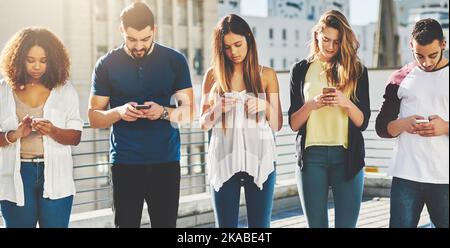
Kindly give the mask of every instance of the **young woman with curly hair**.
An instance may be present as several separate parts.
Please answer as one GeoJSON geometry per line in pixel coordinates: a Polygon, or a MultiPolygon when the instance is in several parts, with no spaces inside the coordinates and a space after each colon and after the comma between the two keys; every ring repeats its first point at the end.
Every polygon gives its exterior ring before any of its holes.
{"type": "Polygon", "coordinates": [[[5,47],[1,55],[0,62],[1,72],[5,78],[0,83],[0,204],[6,227],[22,227],[29,228],[36,227],[37,223],[42,227],[68,227],[69,220],[75,189],[72,173],[73,164],[70,145],[77,145],[80,141],[83,123],[80,117],[79,111],[78,96],[73,86],[68,82],[70,63],[66,49],[59,39],[49,30],[42,28],[25,28],[14,35],[5,47]]]}

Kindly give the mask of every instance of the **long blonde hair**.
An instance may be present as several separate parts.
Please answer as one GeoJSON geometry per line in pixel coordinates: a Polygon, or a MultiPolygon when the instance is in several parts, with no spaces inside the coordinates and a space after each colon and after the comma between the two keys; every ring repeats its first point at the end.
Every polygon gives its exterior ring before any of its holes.
{"type": "Polygon", "coordinates": [[[355,100],[357,100],[356,93],[358,79],[360,78],[363,72],[363,66],[360,59],[357,55],[357,51],[360,45],[345,16],[340,12],[336,10],[331,10],[324,13],[317,24],[312,28],[312,39],[309,45],[310,47],[310,52],[308,56],[308,61],[312,62],[318,59],[320,51],[318,43],[317,34],[327,27],[336,29],[339,33],[339,51],[327,64],[325,69],[327,79],[331,85],[336,87],[355,100]]]}

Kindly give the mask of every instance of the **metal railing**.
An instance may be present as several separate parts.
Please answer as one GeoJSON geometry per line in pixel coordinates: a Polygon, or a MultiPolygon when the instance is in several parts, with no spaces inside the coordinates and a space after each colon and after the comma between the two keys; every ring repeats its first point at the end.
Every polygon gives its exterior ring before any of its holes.
{"type": "MultiPolygon", "coordinates": [[[[112,201],[112,195],[110,171],[110,166],[108,162],[109,148],[109,129],[92,129],[86,124],[81,144],[73,149],[74,169],[74,175],[77,191],[74,202],[74,212],[82,212],[111,207],[112,201]]],[[[209,185],[207,181],[206,162],[209,140],[208,132],[204,132],[197,128],[180,127],[181,145],[181,196],[209,192],[209,185]]],[[[379,138],[376,134],[374,126],[377,111],[372,111],[372,116],[368,128],[364,133],[366,144],[366,171],[385,173],[391,154],[394,141],[379,138]]],[[[284,113],[284,126],[276,135],[277,153],[277,180],[294,179],[294,171],[296,164],[294,141],[297,133],[292,132],[288,124],[287,115],[284,113]]]]}

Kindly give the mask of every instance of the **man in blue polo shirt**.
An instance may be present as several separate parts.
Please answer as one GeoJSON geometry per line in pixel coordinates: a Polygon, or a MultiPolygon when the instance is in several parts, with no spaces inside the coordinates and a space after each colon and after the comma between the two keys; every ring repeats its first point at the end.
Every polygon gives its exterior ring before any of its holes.
{"type": "Polygon", "coordinates": [[[136,2],[123,10],[121,14],[121,30],[125,43],[99,59],[92,76],[92,88],[89,107],[89,118],[92,128],[107,128],[112,125],[110,141],[110,161],[113,165],[112,170],[113,194],[116,227],[140,227],[144,199],[147,203],[152,227],[175,227],[179,203],[180,181],[180,136],[176,124],[193,121],[194,112],[193,92],[188,65],[183,55],[171,49],[154,42],[156,31],[153,13],[145,3],[136,2]]]}

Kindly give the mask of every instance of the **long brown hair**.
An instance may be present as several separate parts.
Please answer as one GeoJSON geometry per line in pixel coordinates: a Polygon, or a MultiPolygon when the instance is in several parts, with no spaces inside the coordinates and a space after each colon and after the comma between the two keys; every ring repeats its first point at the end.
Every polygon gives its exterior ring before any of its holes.
{"type": "Polygon", "coordinates": [[[44,28],[34,27],[29,27],[21,30],[14,35],[5,46],[0,57],[0,70],[3,74],[7,83],[13,88],[20,88],[28,82],[29,78],[26,68],[26,59],[29,51],[33,46],[38,46],[44,49],[47,59],[47,67],[46,71],[42,76],[41,80],[44,86],[49,89],[53,89],[59,85],[65,84],[69,76],[70,64],[69,57],[66,49],[57,36],[50,31],[44,28]]]}
{"type": "MultiPolygon", "coordinates": [[[[216,94],[221,96],[226,92],[232,92],[231,79],[234,72],[233,62],[226,56],[225,51],[224,36],[230,33],[240,35],[245,37],[247,44],[247,54],[243,61],[243,79],[247,93],[251,93],[258,96],[259,93],[264,93],[260,71],[256,41],[249,25],[242,17],[234,14],[230,14],[222,18],[217,24],[213,34],[212,51],[212,61],[213,73],[215,82],[210,92],[209,98],[212,103],[215,99],[216,94]]],[[[226,132],[224,113],[222,115],[222,121],[223,131],[226,132]]],[[[259,116],[257,112],[256,117],[256,121],[259,122],[259,116]]]]}
{"type": "Polygon", "coordinates": [[[360,45],[345,16],[340,12],[336,10],[331,10],[324,13],[317,24],[312,28],[312,39],[310,43],[310,53],[307,60],[310,62],[317,60],[320,52],[316,34],[317,34],[327,27],[336,29],[339,33],[339,52],[328,62],[325,70],[327,79],[331,85],[336,87],[355,100],[357,100],[356,95],[357,82],[363,72],[363,67],[360,58],[356,55],[360,45]]]}
{"type": "Polygon", "coordinates": [[[256,94],[263,93],[263,88],[260,73],[258,56],[256,42],[251,29],[247,22],[239,16],[234,14],[230,14],[221,19],[214,30],[212,46],[212,65],[214,73],[215,84],[215,88],[219,94],[231,91],[231,80],[234,68],[232,63],[225,54],[224,36],[227,34],[232,33],[246,37],[248,51],[243,63],[243,78],[247,92],[256,94]]]}

